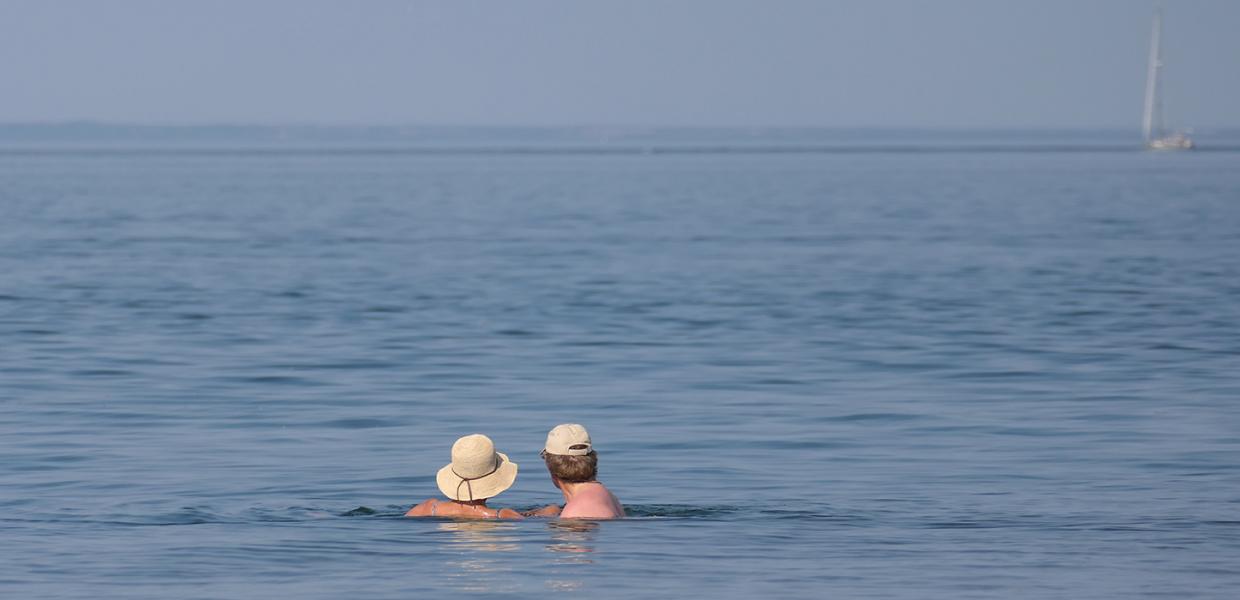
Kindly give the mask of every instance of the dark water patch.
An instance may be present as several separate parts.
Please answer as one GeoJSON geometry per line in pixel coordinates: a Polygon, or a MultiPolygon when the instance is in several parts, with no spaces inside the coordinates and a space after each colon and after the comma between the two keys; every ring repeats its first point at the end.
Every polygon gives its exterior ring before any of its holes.
{"type": "Polygon", "coordinates": [[[70,371],[67,375],[79,377],[124,377],[133,376],[138,374],[132,371],[119,369],[86,369],[82,370],[70,371]]]}
{"type": "Polygon", "coordinates": [[[961,372],[949,373],[940,375],[946,379],[963,380],[978,380],[982,381],[1001,380],[1024,380],[1044,378],[1048,374],[1040,371],[1016,370],[973,370],[961,372]]]}
{"type": "Polygon", "coordinates": [[[985,427],[982,431],[987,434],[1003,436],[1030,437],[1063,437],[1088,435],[1092,432],[1075,431],[1066,429],[1026,427],[985,427]]]}
{"type": "Polygon", "coordinates": [[[213,429],[259,430],[280,429],[284,429],[288,428],[290,424],[290,420],[273,420],[256,418],[252,417],[240,417],[229,420],[217,420],[206,425],[206,427],[213,429]]]}
{"type": "Polygon", "coordinates": [[[769,378],[763,378],[754,380],[750,382],[752,385],[763,386],[775,386],[779,387],[790,386],[804,386],[809,384],[809,382],[804,380],[780,378],[771,377],[769,378]]]}
{"type": "Polygon", "coordinates": [[[650,320],[655,322],[662,323],[674,326],[679,329],[694,330],[700,330],[720,327],[728,322],[721,319],[711,319],[680,317],[655,317],[650,320]]]}
{"type": "Polygon", "coordinates": [[[387,419],[365,418],[349,418],[347,419],[339,419],[317,423],[314,425],[320,427],[346,429],[368,429],[403,426],[406,422],[387,419]]]}
{"type": "Polygon", "coordinates": [[[1199,476],[1240,470],[1240,462],[1221,460],[1204,459],[1200,461],[1150,461],[1142,462],[1134,464],[1137,468],[1158,471],[1178,471],[1185,476],[1199,476]]]}
{"type": "Polygon", "coordinates": [[[50,336],[62,334],[62,331],[48,329],[34,328],[24,328],[13,331],[15,334],[33,336],[50,336]]]}
{"type": "Polygon", "coordinates": [[[929,415],[913,414],[909,413],[853,413],[855,414],[842,415],[820,416],[814,418],[814,421],[821,422],[864,423],[875,422],[879,423],[916,421],[931,418],[929,415]]]}
{"type": "Polygon", "coordinates": [[[189,313],[180,313],[176,315],[176,318],[185,321],[205,321],[215,319],[214,315],[203,313],[187,312],[189,313]]]}
{"type": "Polygon", "coordinates": [[[989,529],[1019,527],[1042,526],[1042,524],[1034,524],[1017,521],[998,519],[987,520],[973,519],[961,519],[963,520],[943,521],[934,521],[923,524],[923,527],[929,529],[989,529]]]}
{"type": "Polygon", "coordinates": [[[1106,295],[1135,296],[1144,295],[1149,292],[1145,289],[1133,287],[1106,287],[1104,288],[1094,287],[1088,288],[1079,288],[1069,289],[1068,291],[1075,294],[1093,294],[1106,295]]]}
{"type": "Polygon", "coordinates": [[[267,369],[286,370],[298,372],[307,372],[324,370],[329,371],[337,370],[341,371],[360,370],[380,370],[401,367],[402,363],[367,359],[357,359],[353,360],[346,360],[326,362],[286,363],[273,363],[263,365],[259,368],[267,369]]]}
{"type": "Polygon", "coordinates": [[[494,375],[488,373],[474,372],[457,372],[442,370],[429,371],[422,372],[417,375],[418,383],[433,382],[439,386],[460,385],[478,385],[494,380],[494,375]]]}
{"type": "Polygon", "coordinates": [[[1069,420],[1076,421],[1111,423],[1149,421],[1152,417],[1144,415],[1125,413],[1091,413],[1087,414],[1073,415],[1065,417],[1069,420]]]}
{"type": "Polygon", "coordinates": [[[680,344],[669,342],[664,342],[648,340],[623,340],[593,339],[591,340],[573,340],[561,342],[559,346],[580,347],[623,348],[651,348],[675,346],[680,344]]]}
{"type": "Polygon", "coordinates": [[[49,465],[39,461],[30,461],[8,466],[6,470],[17,473],[36,473],[58,468],[56,465],[49,465]]]}
{"type": "Polygon", "coordinates": [[[538,335],[538,333],[529,330],[513,328],[506,328],[493,331],[496,335],[512,337],[530,337],[538,335]]]}
{"type": "Polygon", "coordinates": [[[151,309],[162,309],[171,308],[180,303],[178,301],[169,299],[156,299],[146,298],[144,299],[136,299],[123,301],[119,304],[120,308],[146,310],[151,309]]]}
{"type": "Polygon", "coordinates": [[[232,376],[220,378],[224,381],[242,384],[253,384],[298,387],[317,387],[333,385],[331,383],[320,380],[288,375],[257,375],[253,376],[232,376]]]}
{"type": "Polygon", "coordinates": [[[190,364],[190,362],[169,356],[126,356],[122,357],[112,357],[103,362],[116,365],[166,367],[171,367],[184,366],[190,364]]]}
{"type": "Polygon", "coordinates": [[[1164,342],[1160,342],[1146,346],[1146,349],[1158,351],[1187,352],[1199,352],[1208,351],[1209,349],[1196,346],[1190,346],[1178,343],[1164,342]]]}
{"type": "Polygon", "coordinates": [[[51,455],[38,457],[36,460],[40,463],[65,464],[70,464],[86,462],[96,459],[98,456],[93,454],[89,455],[84,454],[70,455],[61,454],[63,455],[51,455]]]}

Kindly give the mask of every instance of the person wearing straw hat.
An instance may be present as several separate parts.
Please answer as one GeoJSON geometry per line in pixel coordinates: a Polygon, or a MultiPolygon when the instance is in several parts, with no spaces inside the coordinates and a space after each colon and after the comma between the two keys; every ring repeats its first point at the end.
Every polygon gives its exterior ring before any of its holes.
{"type": "Polygon", "coordinates": [[[430,516],[481,519],[520,519],[523,515],[510,509],[497,509],[488,507],[485,502],[513,485],[518,471],[518,465],[510,461],[506,455],[496,451],[491,438],[481,434],[472,434],[459,438],[453,445],[451,451],[451,463],[439,470],[436,479],[438,487],[448,500],[431,498],[411,508],[404,516],[411,517],[425,517],[430,516]]]}
{"type": "Polygon", "coordinates": [[[553,483],[564,495],[565,506],[552,505],[527,513],[528,516],[558,516],[562,518],[605,519],[621,518],[625,516],[623,507],[616,497],[597,478],[597,456],[588,432],[581,424],[560,424],[549,432],[544,449],[540,454],[544,459],[553,483]]]}

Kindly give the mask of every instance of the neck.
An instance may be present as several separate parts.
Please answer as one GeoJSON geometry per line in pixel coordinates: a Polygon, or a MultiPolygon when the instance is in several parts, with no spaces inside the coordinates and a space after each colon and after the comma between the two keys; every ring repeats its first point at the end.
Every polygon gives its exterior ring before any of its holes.
{"type": "Polygon", "coordinates": [[[585,482],[566,482],[560,481],[558,486],[562,493],[566,502],[571,501],[573,497],[583,489],[589,486],[598,485],[598,481],[593,480],[585,482]]]}
{"type": "Polygon", "coordinates": [[[452,502],[463,505],[471,506],[486,507],[486,499],[480,499],[478,500],[469,501],[467,500],[452,500],[452,502]]]}

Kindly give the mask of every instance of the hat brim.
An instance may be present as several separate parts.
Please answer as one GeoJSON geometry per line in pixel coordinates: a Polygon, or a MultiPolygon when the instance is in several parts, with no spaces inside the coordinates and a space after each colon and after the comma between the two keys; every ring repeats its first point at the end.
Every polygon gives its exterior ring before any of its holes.
{"type": "Polygon", "coordinates": [[[460,501],[480,500],[493,497],[511,487],[515,481],[518,470],[518,465],[510,461],[504,453],[495,452],[500,460],[500,465],[495,471],[484,477],[467,481],[452,471],[451,464],[447,465],[439,470],[436,477],[437,484],[441,492],[450,499],[460,501]]]}

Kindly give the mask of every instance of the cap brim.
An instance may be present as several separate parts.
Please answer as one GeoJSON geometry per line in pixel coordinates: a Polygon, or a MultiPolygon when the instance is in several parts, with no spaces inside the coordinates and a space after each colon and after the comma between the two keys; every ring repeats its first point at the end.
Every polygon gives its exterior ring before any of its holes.
{"type": "Polygon", "coordinates": [[[447,497],[453,500],[463,501],[487,499],[495,496],[511,487],[515,481],[518,470],[518,465],[510,461],[505,454],[496,452],[501,462],[500,466],[492,473],[481,478],[466,481],[453,472],[450,464],[440,469],[437,474],[436,481],[441,492],[447,497]]]}

